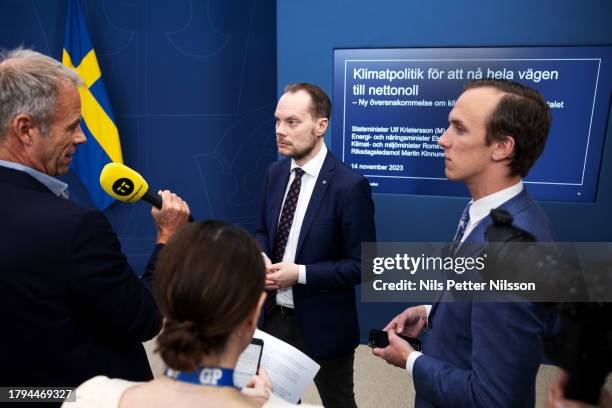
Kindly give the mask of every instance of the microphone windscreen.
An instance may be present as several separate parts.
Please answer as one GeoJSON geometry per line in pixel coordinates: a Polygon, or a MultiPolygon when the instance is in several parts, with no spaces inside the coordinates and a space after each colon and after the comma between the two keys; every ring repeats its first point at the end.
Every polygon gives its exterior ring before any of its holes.
{"type": "Polygon", "coordinates": [[[132,169],[120,163],[110,163],[105,165],[100,175],[100,184],[104,191],[112,197],[120,201],[131,203],[135,202],[142,198],[144,194],[148,191],[148,184],[141,175],[132,169]]]}

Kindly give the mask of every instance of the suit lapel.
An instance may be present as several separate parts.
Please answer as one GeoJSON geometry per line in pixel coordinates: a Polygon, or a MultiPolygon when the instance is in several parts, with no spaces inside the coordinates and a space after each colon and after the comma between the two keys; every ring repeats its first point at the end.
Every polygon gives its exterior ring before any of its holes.
{"type": "Polygon", "coordinates": [[[524,187],[522,191],[517,195],[505,203],[500,206],[499,208],[507,210],[513,217],[517,214],[521,212],[530,205],[531,201],[528,194],[526,187],[524,187]]]}
{"type": "MultiPolygon", "coordinates": [[[[468,257],[476,255],[483,249],[486,244],[485,233],[487,227],[493,223],[490,215],[487,215],[470,234],[459,248],[455,256],[459,257],[468,257]]],[[[528,194],[526,188],[522,188],[524,189],[517,195],[501,205],[497,208],[506,209],[513,217],[517,214],[525,209],[529,204],[528,194]]],[[[444,290],[438,300],[432,304],[432,308],[430,312],[430,320],[439,304],[439,300],[443,296],[444,290]]]]}
{"type": "Polygon", "coordinates": [[[290,175],[291,160],[286,160],[279,168],[277,172],[274,176],[275,179],[280,180],[277,182],[273,182],[271,187],[270,198],[270,209],[272,216],[268,220],[268,231],[270,231],[269,238],[269,247],[271,251],[273,250],[275,237],[283,201],[285,190],[286,190],[290,175]]]}
{"type": "Polygon", "coordinates": [[[296,252],[296,258],[297,260],[301,248],[305,238],[314,219],[318,209],[325,195],[334,173],[334,159],[331,153],[328,151],[315,185],[302,224],[299,236],[296,252]]]}
{"type": "MultiPolygon", "coordinates": [[[[450,251],[446,255],[454,257],[470,257],[480,252],[485,247],[484,236],[484,231],[491,222],[486,222],[489,217],[488,217],[481,221],[474,230],[470,233],[459,247],[454,256],[450,251]]],[[[446,291],[447,290],[443,290],[438,294],[438,298],[433,302],[428,318],[428,325],[430,329],[433,328],[432,319],[446,291]]]]}
{"type": "Polygon", "coordinates": [[[485,242],[484,233],[487,227],[491,224],[489,215],[487,215],[471,232],[466,238],[457,251],[455,256],[460,257],[466,257],[472,256],[482,250],[486,243],[485,242]]]}
{"type": "MultiPolygon", "coordinates": [[[[486,240],[485,233],[487,228],[493,223],[489,213],[474,229],[466,239],[457,252],[457,256],[472,256],[480,252],[486,244],[486,240]]],[[[498,208],[507,210],[513,217],[524,209],[529,204],[526,200],[527,194],[525,187],[520,193],[498,207],[498,208]]]]}

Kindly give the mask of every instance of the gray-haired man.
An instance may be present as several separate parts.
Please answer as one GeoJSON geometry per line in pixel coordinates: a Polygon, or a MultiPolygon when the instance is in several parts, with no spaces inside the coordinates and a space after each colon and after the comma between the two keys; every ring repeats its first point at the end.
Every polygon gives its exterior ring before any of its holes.
{"type": "Polygon", "coordinates": [[[157,245],[142,280],[134,274],[121,250],[116,236],[107,220],[100,212],[79,206],[65,199],[67,185],[53,177],[67,172],[78,145],[87,141],[80,127],[81,105],[78,87],[82,84],[77,74],[50,58],[30,50],[19,49],[0,55],[0,186],[5,198],[0,201],[3,240],[0,249],[0,317],[4,327],[0,342],[0,386],[74,386],[93,376],[100,374],[134,380],[146,380],[153,377],[141,342],[153,337],[160,329],[160,316],[150,289],[155,257],[160,248],[187,220],[189,212],[187,204],[168,191],[162,193],[163,209],[151,211],[158,228],[157,245]]]}

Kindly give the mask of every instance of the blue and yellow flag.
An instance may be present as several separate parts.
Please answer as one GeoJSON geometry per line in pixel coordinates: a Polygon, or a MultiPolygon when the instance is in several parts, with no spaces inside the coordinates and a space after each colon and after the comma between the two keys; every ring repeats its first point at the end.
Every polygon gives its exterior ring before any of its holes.
{"type": "Polygon", "coordinates": [[[99,181],[99,175],[104,165],[110,162],[123,163],[122,154],[119,136],[115,121],[103,83],[97,59],[87,28],[84,16],[78,0],[68,0],[68,6],[62,63],[78,72],[84,82],[84,86],[78,88],[81,99],[83,120],[80,125],[88,140],[86,144],[79,146],[71,164],[71,169],[77,173],[89,191],[92,201],[96,207],[102,210],[108,207],[114,200],[102,190],[99,181]]]}

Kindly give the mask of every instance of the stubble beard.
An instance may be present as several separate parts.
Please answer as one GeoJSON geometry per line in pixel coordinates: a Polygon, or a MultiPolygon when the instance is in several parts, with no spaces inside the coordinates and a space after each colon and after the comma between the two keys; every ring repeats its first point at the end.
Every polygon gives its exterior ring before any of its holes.
{"type": "MultiPolygon", "coordinates": [[[[311,133],[313,137],[312,142],[311,144],[307,146],[303,149],[298,151],[296,151],[285,156],[286,157],[299,161],[305,158],[310,155],[317,145],[319,141],[319,138],[317,138],[313,130],[311,133]]],[[[283,154],[279,152],[281,155],[283,154]]]]}
{"type": "Polygon", "coordinates": [[[295,152],[292,156],[288,156],[297,161],[299,161],[310,155],[314,149],[316,145],[316,140],[315,143],[307,147],[301,151],[295,152]]]}

